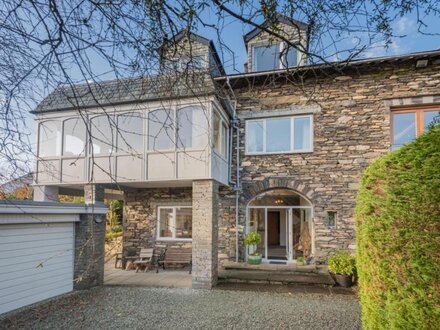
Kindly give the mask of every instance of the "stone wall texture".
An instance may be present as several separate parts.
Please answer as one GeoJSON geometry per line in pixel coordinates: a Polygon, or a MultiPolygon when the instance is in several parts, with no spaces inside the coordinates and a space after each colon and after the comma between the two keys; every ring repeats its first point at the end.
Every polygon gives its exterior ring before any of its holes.
{"type": "Polygon", "coordinates": [[[191,242],[185,241],[156,241],[157,229],[157,212],[159,206],[192,206],[192,188],[153,188],[151,189],[142,189],[125,193],[125,201],[123,225],[123,252],[129,255],[135,254],[139,252],[140,248],[150,248],[148,247],[165,248],[170,246],[177,247],[191,247],[191,242]]]}
{"type": "Polygon", "coordinates": [[[96,214],[80,214],[80,221],[75,223],[75,244],[74,279],[74,288],[77,290],[86,289],[103,284],[104,274],[105,239],[105,227],[106,223],[105,214],[98,215],[96,214]]]}
{"type": "Polygon", "coordinates": [[[192,255],[193,263],[192,278],[193,288],[205,288],[209,289],[216,285],[217,281],[218,261],[218,210],[219,206],[218,191],[219,184],[213,180],[193,181],[193,246],[192,255]]]}
{"type": "MultiPolygon", "coordinates": [[[[237,111],[239,115],[251,112],[274,111],[288,107],[298,109],[306,105],[317,105],[321,108],[320,112],[313,114],[314,132],[313,153],[284,154],[251,156],[245,154],[245,119],[240,118],[240,161],[242,192],[240,199],[240,220],[239,231],[243,230],[247,203],[258,194],[271,188],[282,187],[293,189],[306,195],[313,204],[313,217],[315,232],[316,260],[325,261],[329,253],[340,248],[355,249],[355,228],[353,216],[358,185],[362,172],[372,161],[390,150],[390,101],[386,100],[403,98],[417,105],[437,99],[428,95],[440,94],[440,64],[438,60],[425,69],[415,69],[415,62],[407,65],[381,65],[349,71],[345,71],[343,75],[335,73],[327,74],[325,78],[313,78],[294,74],[287,78],[280,76],[257,80],[250,79],[246,82],[231,82],[237,98],[237,111]],[[328,229],[326,223],[328,210],[337,211],[337,229],[328,229]]],[[[222,199],[219,240],[219,255],[221,259],[227,256],[232,259],[236,256],[233,247],[235,243],[235,216],[232,216],[231,196],[227,194],[222,199]]],[[[240,258],[243,254],[244,247],[240,245],[240,258]]]]}

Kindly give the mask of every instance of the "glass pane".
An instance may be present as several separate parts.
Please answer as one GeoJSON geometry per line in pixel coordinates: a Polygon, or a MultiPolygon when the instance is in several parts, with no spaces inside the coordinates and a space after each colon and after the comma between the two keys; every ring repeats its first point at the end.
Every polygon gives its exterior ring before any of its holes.
{"type": "MultiPolygon", "coordinates": [[[[248,233],[253,232],[258,232],[261,236],[261,240],[260,244],[258,244],[257,248],[257,252],[261,253],[264,259],[265,255],[265,209],[261,209],[249,208],[249,222],[248,233]]],[[[248,247],[248,253],[253,253],[253,247],[248,247]]]]}
{"type": "Polygon", "coordinates": [[[64,130],[63,132],[64,136],[63,155],[72,156],[84,155],[85,150],[85,146],[86,128],[83,118],[75,118],[64,121],[64,130]]]}
{"type": "Polygon", "coordinates": [[[162,208],[160,209],[159,210],[159,237],[163,238],[166,237],[172,238],[172,234],[174,225],[173,216],[173,209],[171,208],[162,208]]]}
{"type": "Polygon", "coordinates": [[[279,51],[279,43],[271,46],[267,46],[253,47],[253,71],[263,71],[270,70],[279,69],[279,60],[280,56],[279,51]]]}
{"type": "Polygon", "coordinates": [[[222,127],[222,141],[221,154],[225,157],[226,157],[227,151],[227,143],[228,139],[227,132],[227,128],[225,124],[223,122],[222,127]]]}
{"type": "Polygon", "coordinates": [[[207,118],[206,113],[203,108],[199,107],[189,107],[181,109],[177,111],[178,119],[178,148],[200,148],[206,146],[207,136],[207,118]]]}
{"type": "Polygon", "coordinates": [[[93,147],[91,151],[95,155],[106,155],[110,154],[113,150],[115,138],[113,127],[114,127],[113,118],[108,116],[100,116],[92,119],[91,124],[92,141],[93,147]]]}
{"type": "Polygon", "coordinates": [[[281,119],[272,119],[266,121],[266,151],[271,152],[290,151],[291,135],[291,118],[283,118],[281,119]]]}
{"type": "Polygon", "coordinates": [[[393,145],[393,149],[397,148],[403,144],[412,141],[416,136],[416,117],[415,113],[397,113],[393,115],[393,139],[394,143],[393,145]]]}
{"type": "Polygon", "coordinates": [[[427,130],[428,126],[432,123],[436,122],[440,122],[440,111],[427,111],[425,112],[424,113],[424,129],[427,130]]]}
{"type": "Polygon", "coordinates": [[[61,123],[54,121],[46,121],[41,123],[39,129],[39,156],[41,157],[56,156],[60,156],[61,150],[61,123]]]}
{"type": "Polygon", "coordinates": [[[294,150],[310,150],[311,148],[311,135],[310,137],[311,129],[311,121],[309,117],[305,117],[303,118],[295,118],[294,121],[294,150]]]}
{"type": "Polygon", "coordinates": [[[190,208],[176,208],[176,238],[191,238],[192,236],[192,209],[190,208]]]}
{"type": "Polygon", "coordinates": [[[251,121],[247,123],[246,140],[246,146],[247,152],[262,152],[263,150],[263,121],[251,121]]]}
{"type": "Polygon", "coordinates": [[[174,149],[174,128],[173,111],[168,109],[163,109],[150,112],[148,117],[149,121],[148,127],[149,143],[149,150],[155,150],[174,149]]]}
{"type": "Polygon", "coordinates": [[[287,68],[297,66],[297,53],[298,53],[297,49],[293,48],[288,48],[283,57],[283,66],[287,68]]]}
{"type": "Polygon", "coordinates": [[[142,153],[143,149],[144,134],[143,133],[143,117],[141,113],[129,113],[118,116],[118,152],[135,153],[142,153]]]}
{"type": "Polygon", "coordinates": [[[219,152],[220,152],[220,123],[221,125],[220,116],[219,117],[218,113],[214,112],[214,117],[213,130],[214,128],[213,135],[213,145],[215,150],[219,152]]]}

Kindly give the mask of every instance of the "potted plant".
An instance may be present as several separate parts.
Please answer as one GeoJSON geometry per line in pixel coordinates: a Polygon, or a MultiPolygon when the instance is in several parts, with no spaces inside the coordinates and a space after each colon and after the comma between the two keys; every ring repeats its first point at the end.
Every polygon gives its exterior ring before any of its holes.
{"type": "Polygon", "coordinates": [[[328,267],[329,271],[334,274],[334,277],[337,283],[338,284],[343,287],[350,287],[353,282],[353,276],[355,272],[355,257],[350,254],[347,250],[341,250],[329,257],[328,267]]]}
{"type": "Polygon", "coordinates": [[[257,232],[250,232],[245,236],[244,241],[245,245],[250,247],[248,257],[248,263],[250,264],[257,265],[261,263],[262,259],[262,255],[258,252],[257,251],[257,246],[261,241],[261,235],[257,232]]]}
{"type": "Polygon", "coordinates": [[[305,263],[305,258],[302,256],[298,257],[296,259],[296,264],[299,266],[303,266],[305,263]]]}

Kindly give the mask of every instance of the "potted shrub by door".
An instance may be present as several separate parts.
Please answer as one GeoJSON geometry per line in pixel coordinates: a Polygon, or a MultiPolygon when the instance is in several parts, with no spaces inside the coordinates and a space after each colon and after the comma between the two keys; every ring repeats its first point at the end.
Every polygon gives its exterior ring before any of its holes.
{"type": "Polygon", "coordinates": [[[249,246],[248,263],[251,264],[256,265],[260,264],[262,260],[262,256],[261,254],[257,252],[257,246],[261,241],[261,235],[257,232],[250,232],[245,236],[244,240],[245,246],[249,246]]]}
{"type": "Polygon", "coordinates": [[[331,256],[330,255],[328,266],[329,271],[334,274],[335,279],[338,284],[343,287],[348,287],[352,286],[353,282],[353,276],[355,272],[355,257],[350,254],[347,250],[341,250],[331,256]]]}

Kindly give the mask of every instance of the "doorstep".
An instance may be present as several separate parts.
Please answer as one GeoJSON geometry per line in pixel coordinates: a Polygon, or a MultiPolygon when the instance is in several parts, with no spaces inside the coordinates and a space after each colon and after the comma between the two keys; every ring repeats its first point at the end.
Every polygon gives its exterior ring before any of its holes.
{"type": "Polygon", "coordinates": [[[285,265],[262,264],[258,265],[251,265],[244,263],[229,262],[223,264],[224,269],[219,271],[219,281],[229,283],[255,283],[278,284],[312,284],[329,285],[333,286],[335,283],[332,277],[329,273],[326,266],[317,266],[313,265],[297,266],[295,264],[285,265]]]}

